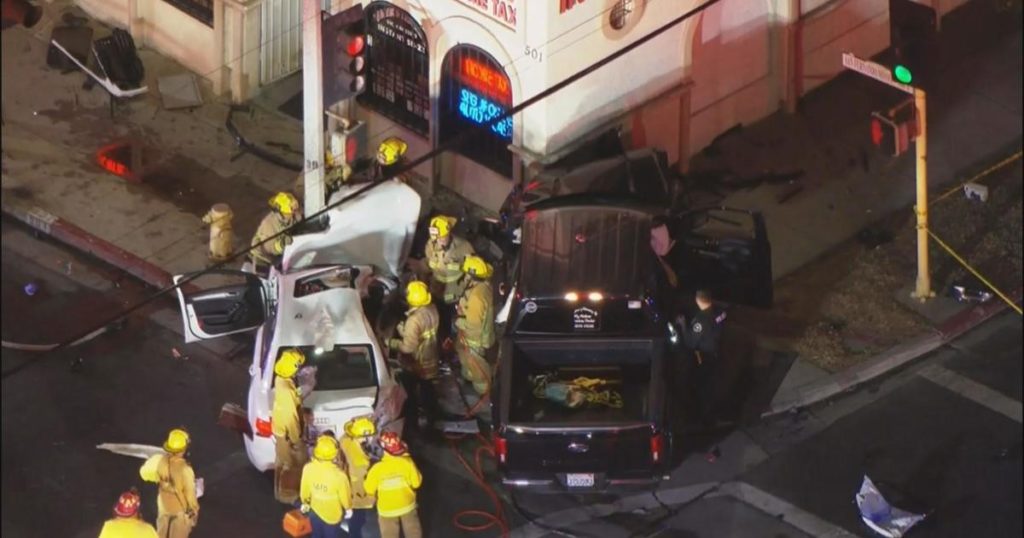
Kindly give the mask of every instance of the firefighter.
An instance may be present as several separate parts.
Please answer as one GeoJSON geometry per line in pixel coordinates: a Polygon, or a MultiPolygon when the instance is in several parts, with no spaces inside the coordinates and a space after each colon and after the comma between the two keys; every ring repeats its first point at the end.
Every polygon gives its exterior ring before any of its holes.
{"type": "Polygon", "coordinates": [[[393,432],[382,432],[379,440],[384,452],[382,459],[371,467],[364,483],[366,493],[372,496],[376,496],[379,526],[382,538],[398,538],[403,535],[407,538],[422,538],[422,530],[417,511],[416,492],[422,482],[422,476],[408,452],[406,444],[393,432]]]}
{"type": "Polygon", "coordinates": [[[261,273],[272,265],[278,265],[283,254],[285,246],[291,243],[292,239],[289,235],[283,234],[270,241],[266,240],[277,235],[298,221],[301,217],[301,210],[297,199],[293,194],[286,192],[279,192],[270,199],[269,204],[272,210],[264,217],[252,239],[250,253],[255,270],[261,273]]]}
{"type": "Polygon", "coordinates": [[[406,313],[406,319],[397,326],[398,337],[388,340],[389,349],[396,350],[407,374],[402,377],[410,398],[406,415],[411,423],[418,423],[419,407],[426,409],[428,422],[436,419],[439,414],[436,385],[438,378],[438,361],[439,353],[437,335],[440,318],[437,307],[432,304],[432,297],[425,283],[418,281],[411,281],[406,288],[406,301],[409,307],[406,313]]]}
{"type": "Polygon", "coordinates": [[[461,366],[463,378],[470,382],[478,395],[482,398],[489,392],[491,379],[491,369],[486,357],[487,350],[494,344],[494,319],[493,294],[489,279],[493,272],[493,268],[481,258],[474,256],[467,256],[461,265],[467,287],[457,306],[457,317],[455,324],[457,332],[456,349],[461,366]]]}
{"type": "Polygon", "coordinates": [[[301,511],[310,517],[313,538],[332,538],[340,536],[340,525],[347,511],[352,509],[352,496],[349,478],[336,461],[339,451],[338,443],[332,433],[325,433],[317,439],[313,453],[314,460],[306,464],[302,471],[300,494],[301,502],[301,511]]]}
{"type": "Polygon", "coordinates": [[[408,144],[398,137],[389,137],[379,144],[376,157],[374,175],[376,180],[384,180],[393,177],[396,170],[401,167],[405,153],[408,149],[408,144]]]}
{"type": "Polygon", "coordinates": [[[166,538],[187,538],[198,522],[199,506],[196,495],[194,471],[186,458],[186,452],[190,446],[190,436],[184,429],[173,429],[169,433],[163,447],[165,453],[151,456],[140,469],[140,476],[144,481],[158,483],[157,507],[158,505],[157,530],[159,536],[166,538]]]}
{"type": "MultiPolygon", "coordinates": [[[[694,362],[693,367],[701,423],[706,429],[715,426],[716,392],[721,359],[720,352],[720,340],[726,313],[713,302],[710,292],[706,290],[697,290],[695,294],[696,312],[689,321],[683,334],[686,347],[692,352],[694,362]]],[[[714,461],[718,453],[718,448],[714,447],[705,455],[709,461],[714,461]]]]}
{"type": "Polygon", "coordinates": [[[306,449],[300,417],[300,412],[302,399],[296,386],[294,378],[299,369],[305,363],[305,358],[299,349],[285,349],[275,364],[274,400],[272,410],[272,430],[275,440],[275,470],[274,474],[275,498],[284,504],[293,504],[298,497],[298,491],[301,472],[306,459],[306,449]]]}
{"type": "Polygon", "coordinates": [[[106,521],[101,530],[99,538],[158,538],[158,534],[153,526],[143,520],[139,511],[141,500],[137,490],[134,488],[121,494],[113,509],[113,518],[106,521]]]}
{"type": "Polygon", "coordinates": [[[425,248],[426,260],[432,276],[432,290],[435,296],[439,295],[447,306],[456,303],[462,295],[464,288],[462,277],[461,264],[466,257],[476,254],[468,241],[451,233],[457,219],[447,216],[439,215],[432,218],[429,224],[429,233],[430,237],[425,248]]]}
{"type": "Polygon", "coordinates": [[[353,538],[360,538],[362,529],[367,519],[368,513],[372,511],[374,506],[374,498],[366,493],[363,485],[371,463],[368,445],[377,431],[375,423],[367,416],[352,418],[345,425],[341,445],[341,449],[348,467],[347,471],[351,485],[353,514],[349,522],[348,535],[353,538]]]}

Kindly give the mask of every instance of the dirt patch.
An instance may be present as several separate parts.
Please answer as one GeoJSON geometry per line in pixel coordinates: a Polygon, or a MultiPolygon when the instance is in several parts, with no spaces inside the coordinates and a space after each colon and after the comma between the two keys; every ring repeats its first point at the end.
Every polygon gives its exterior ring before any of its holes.
{"type": "MultiPolygon", "coordinates": [[[[772,348],[795,352],[803,359],[831,372],[842,370],[884,350],[930,331],[930,322],[897,301],[897,295],[913,285],[916,273],[916,228],[912,212],[908,209],[863,232],[854,240],[776,284],[776,307],[767,313],[744,313],[745,317],[757,317],[772,348]]],[[[988,202],[968,200],[960,190],[936,202],[929,209],[931,230],[999,289],[1008,293],[1020,286],[1022,279],[1022,168],[1019,160],[980,181],[989,187],[988,202]]],[[[964,284],[984,289],[956,260],[933,241],[929,244],[932,270],[932,286],[937,294],[949,294],[952,284],[964,284]]]]}

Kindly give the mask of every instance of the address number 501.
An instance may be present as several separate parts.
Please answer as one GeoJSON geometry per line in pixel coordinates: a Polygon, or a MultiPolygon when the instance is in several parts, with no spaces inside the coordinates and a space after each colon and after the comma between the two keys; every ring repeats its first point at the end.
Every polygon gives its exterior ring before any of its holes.
{"type": "Polygon", "coordinates": [[[526,44],[524,52],[524,55],[538,62],[543,61],[543,52],[526,44]]]}

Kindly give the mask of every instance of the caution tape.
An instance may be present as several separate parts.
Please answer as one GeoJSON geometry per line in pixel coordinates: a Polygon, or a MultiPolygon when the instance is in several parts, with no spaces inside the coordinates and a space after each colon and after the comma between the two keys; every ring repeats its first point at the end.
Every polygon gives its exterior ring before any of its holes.
{"type": "Polygon", "coordinates": [[[926,229],[929,236],[934,240],[957,261],[984,284],[1003,300],[1020,315],[1023,311],[1016,303],[983,276],[949,246],[933,233],[930,229],[926,229]]]}
{"type": "Polygon", "coordinates": [[[989,167],[940,195],[931,201],[928,205],[932,205],[948,197],[957,192],[962,190],[965,185],[969,183],[974,182],[1019,159],[1022,155],[1022,151],[1019,150],[1014,154],[989,167]]]}

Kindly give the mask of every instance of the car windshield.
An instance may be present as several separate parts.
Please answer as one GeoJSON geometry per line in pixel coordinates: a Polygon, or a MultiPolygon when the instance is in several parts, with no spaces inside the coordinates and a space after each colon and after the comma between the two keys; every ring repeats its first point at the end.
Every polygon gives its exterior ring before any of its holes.
{"type": "Polygon", "coordinates": [[[331,351],[327,351],[317,354],[313,346],[300,346],[299,348],[306,357],[306,366],[317,366],[315,391],[323,391],[342,390],[363,388],[376,386],[376,375],[371,347],[367,345],[335,346],[331,351]]]}

